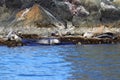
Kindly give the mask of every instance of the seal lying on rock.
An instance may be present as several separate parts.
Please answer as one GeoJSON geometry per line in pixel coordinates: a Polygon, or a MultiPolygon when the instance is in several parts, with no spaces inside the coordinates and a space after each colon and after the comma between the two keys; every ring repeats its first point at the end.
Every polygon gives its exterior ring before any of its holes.
{"type": "Polygon", "coordinates": [[[90,32],[85,32],[87,33],[84,33],[83,37],[88,38],[90,38],[94,36],[94,33],[90,32]]]}
{"type": "Polygon", "coordinates": [[[115,39],[117,37],[114,33],[108,32],[106,33],[100,34],[94,37],[95,38],[104,38],[115,39]]]}
{"type": "Polygon", "coordinates": [[[10,31],[6,37],[6,39],[12,41],[13,40],[17,41],[21,41],[23,39],[21,38],[18,36],[17,37],[17,33],[16,35],[13,31],[10,31]]]}
{"type": "Polygon", "coordinates": [[[59,44],[60,42],[60,40],[55,38],[45,38],[38,40],[37,43],[42,44],[50,45],[53,44],[59,44]]]}

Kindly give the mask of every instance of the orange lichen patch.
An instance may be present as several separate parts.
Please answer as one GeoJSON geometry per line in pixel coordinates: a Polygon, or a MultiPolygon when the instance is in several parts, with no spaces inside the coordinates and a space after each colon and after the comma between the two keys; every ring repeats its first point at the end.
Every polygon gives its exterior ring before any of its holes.
{"type": "Polygon", "coordinates": [[[32,21],[33,20],[34,21],[38,20],[42,20],[43,17],[42,14],[41,10],[39,9],[39,5],[36,4],[34,5],[33,6],[30,10],[26,15],[26,17],[25,15],[26,19],[32,21]]]}
{"type": "Polygon", "coordinates": [[[22,10],[16,14],[16,18],[19,22],[19,20],[24,20],[24,26],[25,26],[31,23],[35,23],[34,22],[39,20],[40,21],[44,20],[43,19],[43,17],[42,10],[41,10],[39,5],[38,4],[34,4],[31,8],[27,8],[23,10],[22,10]]]}

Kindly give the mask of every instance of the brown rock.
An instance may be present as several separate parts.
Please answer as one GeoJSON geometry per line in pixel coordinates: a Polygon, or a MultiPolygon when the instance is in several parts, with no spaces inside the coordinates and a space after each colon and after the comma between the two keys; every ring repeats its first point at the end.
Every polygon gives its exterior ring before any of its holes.
{"type": "Polygon", "coordinates": [[[43,18],[41,10],[39,9],[39,5],[36,4],[34,5],[33,6],[30,10],[26,15],[26,17],[25,15],[26,20],[33,21],[42,20],[43,18]]]}
{"type": "Polygon", "coordinates": [[[25,26],[29,26],[28,25],[39,21],[43,21],[43,18],[45,21],[45,15],[44,17],[43,10],[39,8],[41,7],[37,4],[34,4],[31,8],[27,9],[27,8],[18,12],[16,15],[17,22],[18,21],[23,21],[23,25],[25,26]]]}

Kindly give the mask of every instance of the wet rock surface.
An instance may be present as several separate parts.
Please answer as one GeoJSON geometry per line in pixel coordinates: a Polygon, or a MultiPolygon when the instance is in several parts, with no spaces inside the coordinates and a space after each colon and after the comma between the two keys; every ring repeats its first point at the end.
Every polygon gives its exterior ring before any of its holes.
{"type": "Polygon", "coordinates": [[[101,19],[100,17],[101,21],[101,22],[105,23],[106,22],[114,22],[120,20],[120,10],[107,10],[105,11],[101,11],[101,19]]]}

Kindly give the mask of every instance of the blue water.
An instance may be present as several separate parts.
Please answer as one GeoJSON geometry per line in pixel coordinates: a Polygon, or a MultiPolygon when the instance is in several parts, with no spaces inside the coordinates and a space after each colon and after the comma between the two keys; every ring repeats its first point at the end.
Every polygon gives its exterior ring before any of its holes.
{"type": "Polygon", "coordinates": [[[31,46],[15,47],[11,47],[11,48],[3,46],[0,47],[0,80],[120,80],[120,45],[62,45],[50,46],[41,45],[37,46],[31,46]]]}

